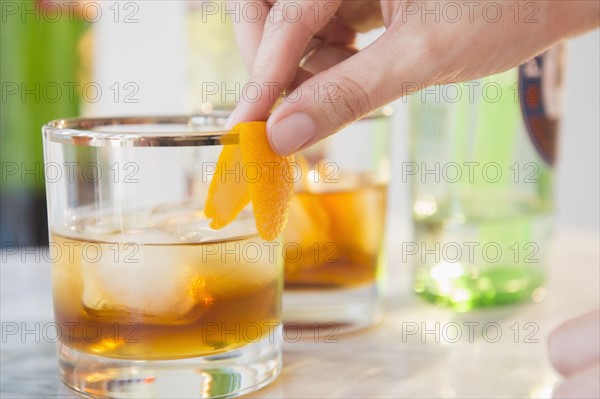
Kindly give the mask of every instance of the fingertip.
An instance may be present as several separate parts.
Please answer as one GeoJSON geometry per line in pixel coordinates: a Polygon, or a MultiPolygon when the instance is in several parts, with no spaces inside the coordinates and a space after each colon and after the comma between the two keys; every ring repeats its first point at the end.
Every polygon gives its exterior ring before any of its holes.
{"type": "Polygon", "coordinates": [[[553,390],[552,394],[552,398],[575,398],[579,399],[588,398],[596,398],[600,397],[600,381],[598,377],[600,374],[600,363],[597,363],[592,366],[580,371],[564,381],[553,390]]]}
{"type": "Polygon", "coordinates": [[[568,376],[580,369],[598,360],[600,353],[599,341],[600,329],[599,325],[600,321],[598,311],[596,310],[566,321],[561,324],[549,335],[547,343],[550,362],[559,373],[564,376],[568,376]]]}

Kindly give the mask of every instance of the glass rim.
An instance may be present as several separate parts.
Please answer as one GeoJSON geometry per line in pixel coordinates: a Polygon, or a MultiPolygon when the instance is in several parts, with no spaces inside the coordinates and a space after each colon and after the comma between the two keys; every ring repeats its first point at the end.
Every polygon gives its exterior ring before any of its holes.
{"type": "Polygon", "coordinates": [[[230,111],[214,111],[208,114],[190,115],[152,116],[132,116],[67,118],[53,120],[45,124],[42,128],[44,139],[51,142],[84,146],[100,147],[104,146],[115,147],[154,147],[224,145],[222,138],[229,133],[229,138],[237,142],[235,133],[231,135],[231,131],[223,129],[230,114],[230,111]],[[131,129],[110,130],[101,128],[111,126],[126,126],[129,125],[141,126],[148,125],[179,125],[178,130],[154,132],[131,129]]]}
{"type": "MultiPolygon", "coordinates": [[[[192,115],[153,116],[82,117],[59,119],[53,120],[43,125],[42,130],[44,140],[56,143],[78,145],[76,146],[109,147],[183,147],[234,144],[238,142],[236,132],[223,129],[232,110],[216,110],[209,113],[192,115]],[[182,129],[176,129],[169,131],[150,132],[146,131],[101,129],[108,126],[126,126],[128,125],[175,125],[186,126],[188,130],[182,129]]],[[[390,107],[384,107],[373,112],[359,120],[368,120],[390,117],[393,113],[390,107]]]]}

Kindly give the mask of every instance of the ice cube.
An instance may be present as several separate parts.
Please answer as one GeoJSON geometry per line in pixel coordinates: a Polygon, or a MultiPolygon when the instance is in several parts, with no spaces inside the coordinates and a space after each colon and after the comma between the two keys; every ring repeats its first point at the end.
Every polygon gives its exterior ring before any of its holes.
{"type": "Polygon", "coordinates": [[[176,206],[172,205],[161,205],[153,208],[151,216],[151,221],[153,228],[172,236],[168,242],[175,243],[191,243],[210,242],[227,240],[236,237],[248,236],[256,233],[255,223],[251,211],[249,207],[242,211],[235,222],[219,230],[214,230],[209,227],[210,220],[204,214],[202,210],[197,207],[198,203],[181,203],[176,206]]]}
{"type": "Polygon", "coordinates": [[[172,226],[188,223],[202,215],[197,203],[188,201],[189,202],[173,203],[156,205],[150,210],[149,219],[151,225],[156,228],[163,229],[172,226]]]}
{"type": "Polygon", "coordinates": [[[162,323],[181,323],[192,317],[199,315],[190,313],[196,304],[196,300],[189,292],[189,283],[194,277],[194,270],[192,266],[181,261],[178,257],[177,247],[168,245],[147,245],[148,243],[157,244],[164,244],[166,240],[172,240],[171,235],[158,231],[147,231],[138,234],[132,232],[113,236],[111,241],[119,242],[114,244],[100,244],[101,254],[100,259],[86,259],[82,262],[83,292],[83,305],[97,314],[104,312],[111,314],[126,312],[143,315],[144,321],[162,323]]]}

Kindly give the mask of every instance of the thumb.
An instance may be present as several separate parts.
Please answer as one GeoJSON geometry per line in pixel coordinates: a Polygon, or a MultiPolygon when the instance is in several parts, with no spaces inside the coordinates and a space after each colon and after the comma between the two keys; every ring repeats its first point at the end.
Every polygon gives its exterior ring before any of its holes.
{"type": "Polygon", "coordinates": [[[307,147],[323,139],[372,111],[402,96],[406,85],[402,81],[402,76],[416,77],[406,61],[405,66],[399,66],[402,61],[394,50],[403,46],[396,40],[397,36],[389,30],[371,45],[347,59],[307,80],[289,95],[268,119],[267,128],[269,141],[274,151],[283,155],[287,155],[307,147]]]}

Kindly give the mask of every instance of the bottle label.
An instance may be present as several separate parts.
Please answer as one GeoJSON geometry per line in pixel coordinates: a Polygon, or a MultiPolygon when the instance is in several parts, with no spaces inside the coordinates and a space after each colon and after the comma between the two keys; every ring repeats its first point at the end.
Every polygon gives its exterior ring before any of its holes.
{"type": "Polygon", "coordinates": [[[556,160],[556,147],[560,118],[562,114],[563,70],[563,46],[559,45],[552,48],[519,67],[519,90],[521,107],[526,128],[539,154],[551,166],[556,160]]]}

